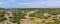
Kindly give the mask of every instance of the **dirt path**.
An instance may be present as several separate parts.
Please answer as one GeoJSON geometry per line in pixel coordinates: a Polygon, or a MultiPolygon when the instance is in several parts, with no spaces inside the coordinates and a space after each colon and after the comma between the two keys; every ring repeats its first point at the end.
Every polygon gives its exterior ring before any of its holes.
{"type": "Polygon", "coordinates": [[[27,12],[27,15],[25,16],[28,20],[29,19],[29,15],[33,13],[39,11],[37,10],[33,11],[27,12]]]}
{"type": "Polygon", "coordinates": [[[28,19],[30,18],[29,15],[33,13],[39,11],[37,10],[33,11],[32,11],[25,13],[28,15],[25,15],[25,19],[26,18],[25,20],[24,18],[22,23],[25,24],[31,24],[30,20],[28,19]]]}
{"type": "MultiPolygon", "coordinates": [[[[7,21],[9,24],[8,20],[9,22],[9,17],[12,17],[12,12],[8,11],[5,15],[5,16],[7,19],[4,24],[7,24],[7,21]]],[[[13,23],[12,23],[10,24],[15,24],[13,23]]]]}
{"type": "MultiPolygon", "coordinates": [[[[25,13],[28,15],[25,15],[25,18],[27,19],[23,19],[23,24],[31,24],[30,20],[29,19],[29,15],[33,13],[39,11],[37,10],[33,11],[32,11],[25,13]]],[[[5,15],[5,16],[7,19],[5,22],[5,24],[9,21],[9,17],[12,17],[12,12],[7,12],[5,15]]],[[[16,23],[12,23],[10,24],[14,24],[16,23]]]]}

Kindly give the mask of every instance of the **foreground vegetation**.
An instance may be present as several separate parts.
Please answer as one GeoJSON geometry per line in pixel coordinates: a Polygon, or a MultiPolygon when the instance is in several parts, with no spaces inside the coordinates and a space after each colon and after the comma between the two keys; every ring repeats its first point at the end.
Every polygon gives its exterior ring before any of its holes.
{"type": "MultiPolygon", "coordinates": [[[[9,17],[9,21],[14,23],[21,24],[22,20],[20,19],[26,19],[25,16],[26,15],[28,15],[26,13],[29,12],[37,10],[37,11],[31,14],[29,14],[29,19],[31,23],[32,24],[60,24],[60,8],[24,8],[26,9],[22,8],[16,8],[18,9],[13,9],[12,13],[13,15],[12,16],[14,17],[9,17]],[[23,11],[24,13],[22,13],[23,11]],[[20,21],[21,21],[21,22],[20,23],[20,21]]],[[[6,21],[8,19],[3,15],[6,14],[5,9],[0,9],[0,22],[6,21]]]]}

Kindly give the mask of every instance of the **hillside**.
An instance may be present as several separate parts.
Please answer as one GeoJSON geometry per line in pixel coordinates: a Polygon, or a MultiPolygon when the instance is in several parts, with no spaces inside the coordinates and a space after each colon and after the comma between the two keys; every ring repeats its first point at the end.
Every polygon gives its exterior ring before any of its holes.
{"type": "Polygon", "coordinates": [[[60,8],[16,8],[12,9],[0,9],[0,22],[3,22],[4,20],[4,24],[8,22],[9,24],[11,23],[12,24],[12,23],[15,24],[60,24],[60,8]],[[5,22],[6,20],[7,22],[5,22]]]}

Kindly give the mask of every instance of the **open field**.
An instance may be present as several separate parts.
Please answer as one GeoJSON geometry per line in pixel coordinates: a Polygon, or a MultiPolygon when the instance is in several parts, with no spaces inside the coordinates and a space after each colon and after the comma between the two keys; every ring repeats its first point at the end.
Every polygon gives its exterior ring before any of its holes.
{"type": "Polygon", "coordinates": [[[9,9],[5,9],[1,8],[0,11],[0,23],[6,24],[4,23],[8,24],[6,23],[11,24],[60,24],[60,8],[19,8],[9,9]]]}

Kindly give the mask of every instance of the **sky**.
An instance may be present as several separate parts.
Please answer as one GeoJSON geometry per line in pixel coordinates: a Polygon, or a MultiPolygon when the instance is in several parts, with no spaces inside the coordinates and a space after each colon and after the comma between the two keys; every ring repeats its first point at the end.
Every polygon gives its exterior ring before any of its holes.
{"type": "Polygon", "coordinates": [[[0,8],[60,8],[60,0],[0,0],[0,8]]]}

